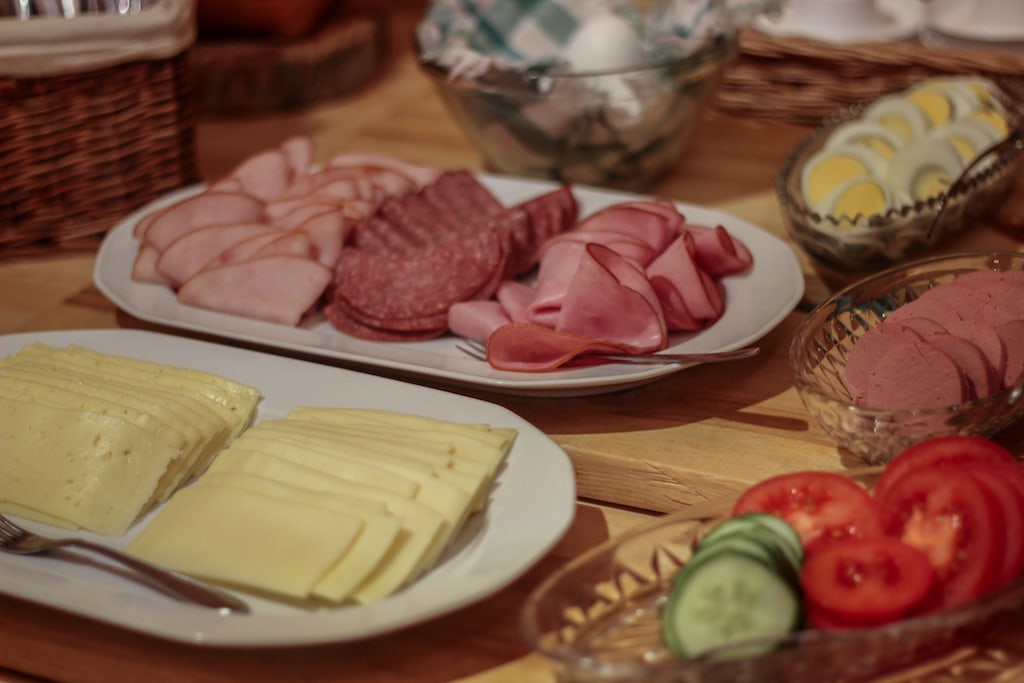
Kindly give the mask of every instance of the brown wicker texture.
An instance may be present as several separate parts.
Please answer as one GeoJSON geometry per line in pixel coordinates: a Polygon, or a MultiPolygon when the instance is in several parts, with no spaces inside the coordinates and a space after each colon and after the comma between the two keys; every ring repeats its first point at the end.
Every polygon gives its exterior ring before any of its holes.
{"type": "Polygon", "coordinates": [[[124,215],[170,190],[195,182],[198,176],[186,51],[172,58],[133,62],[79,74],[18,78],[0,76],[0,242],[0,258],[50,251],[94,248],[102,234],[124,215]]]}
{"type": "Polygon", "coordinates": [[[948,74],[979,74],[996,80],[1009,92],[1024,93],[1024,56],[1011,53],[928,48],[916,42],[838,45],[802,38],[777,38],[748,29],[741,36],[741,55],[727,73],[717,99],[717,107],[725,113],[800,125],[816,125],[836,110],[903,89],[925,78],[948,74]]]}

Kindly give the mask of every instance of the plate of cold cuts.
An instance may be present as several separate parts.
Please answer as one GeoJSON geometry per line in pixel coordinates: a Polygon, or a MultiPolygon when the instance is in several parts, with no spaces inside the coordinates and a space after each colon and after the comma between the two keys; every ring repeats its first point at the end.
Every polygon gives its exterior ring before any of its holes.
{"type": "Polygon", "coordinates": [[[94,283],[117,307],[142,320],[291,355],[409,379],[517,395],[572,396],[606,393],[635,387],[683,370],[687,365],[563,362],[576,354],[602,350],[696,352],[727,351],[754,344],[794,309],[804,293],[804,278],[794,251],[782,240],[755,225],[717,210],[615,191],[543,181],[426,168],[391,158],[346,153],[312,169],[309,152],[284,154],[283,148],[254,157],[215,183],[181,189],[148,204],[112,228],[99,248],[94,283]],[[476,360],[456,348],[468,336],[490,341],[491,361],[476,360]],[[306,159],[288,171],[289,156],[306,159]]]}

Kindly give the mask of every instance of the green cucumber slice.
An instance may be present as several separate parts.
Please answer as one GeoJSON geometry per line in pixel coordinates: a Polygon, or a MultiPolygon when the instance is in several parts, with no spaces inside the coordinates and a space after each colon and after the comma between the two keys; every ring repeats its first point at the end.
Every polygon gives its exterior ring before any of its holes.
{"type": "MultiPolygon", "coordinates": [[[[711,553],[706,558],[686,565],[674,582],[662,615],[662,632],[666,645],[679,658],[689,658],[721,646],[759,638],[783,638],[801,625],[800,597],[796,587],[784,578],[772,567],[757,557],[738,550],[711,553]]],[[[772,649],[771,641],[742,648],[742,656],[750,656],[772,649]]]]}
{"type": "Polygon", "coordinates": [[[777,544],[798,571],[802,564],[804,552],[802,542],[798,533],[790,524],[780,517],[769,513],[752,512],[727,519],[714,528],[701,540],[701,545],[718,540],[733,534],[751,534],[757,538],[765,539],[766,543],[777,544]]]}

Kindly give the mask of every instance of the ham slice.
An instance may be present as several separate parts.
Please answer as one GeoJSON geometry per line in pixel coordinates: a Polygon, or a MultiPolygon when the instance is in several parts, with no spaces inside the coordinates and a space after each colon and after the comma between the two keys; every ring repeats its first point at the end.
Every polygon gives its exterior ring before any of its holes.
{"type": "Polygon", "coordinates": [[[173,242],[188,233],[209,226],[230,223],[262,223],[264,218],[264,203],[251,196],[241,193],[219,192],[215,193],[205,192],[186,199],[163,210],[150,222],[140,236],[143,242],[151,244],[159,251],[163,251],[173,242]]]}
{"type": "Polygon", "coordinates": [[[688,223],[683,228],[693,236],[695,260],[702,270],[713,277],[720,277],[746,270],[752,265],[753,257],[745,245],[738,240],[734,239],[724,226],[719,225],[714,228],[688,223]]]}
{"type": "Polygon", "coordinates": [[[498,328],[512,322],[502,304],[495,300],[474,300],[454,303],[448,310],[447,325],[449,331],[458,336],[469,339],[485,340],[498,328]]]}
{"type": "Polygon", "coordinates": [[[560,332],[587,337],[622,347],[631,348],[640,353],[656,351],[667,346],[667,330],[657,295],[641,269],[606,247],[591,243],[586,249],[565,297],[555,329],[560,332]]]}
{"type": "Polygon", "coordinates": [[[310,137],[303,135],[290,137],[282,143],[279,148],[286,158],[291,169],[293,178],[309,173],[312,167],[315,155],[315,145],[310,137]]]}
{"type": "Polygon", "coordinates": [[[510,323],[495,330],[488,339],[487,356],[489,364],[496,369],[514,371],[543,372],[556,370],[590,353],[630,353],[635,351],[627,347],[620,347],[588,337],[555,330],[531,323],[510,323]]]}
{"type": "Polygon", "coordinates": [[[133,280],[155,284],[166,285],[170,285],[170,280],[157,269],[157,262],[160,256],[160,252],[152,245],[142,244],[133,263],[132,272],[131,276],[133,280]]]}
{"type": "Polygon", "coordinates": [[[280,236],[280,231],[273,227],[262,223],[239,223],[207,226],[195,230],[183,235],[167,246],[160,255],[156,265],[157,270],[165,276],[172,287],[177,287],[200,271],[223,252],[240,242],[252,237],[269,233],[280,236]]]}
{"type": "Polygon", "coordinates": [[[265,202],[269,201],[280,195],[293,179],[293,169],[289,159],[281,149],[273,149],[254,154],[246,159],[228,174],[228,178],[236,180],[240,183],[242,192],[265,202]]]}
{"type": "Polygon", "coordinates": [[[689,313],[693,318],[709,323],[719,319],[724,309],[724,302],[715,280],[698,266],[694,256],[695,248],[692,235],[684,233],[672,242],[647,268],[647,273],[650,278],[659,277],[675,288],[676,296],[684,302],[689,313]]]}
{"type": "Polygon", "coordinates": [[[684,222],[684,218],[671,203],[655,201],[634,201],[615,204],[595,212],[580,222],[577,229],[587,231],[612,231],[632,236],[641,240],[650,245],[655,251],[660,253],[674,240],[680,235],[679,231],[684,222]]]}
{"type": "Polygon", "coordinates": [[[204,271],[184,283],[177,295],[182,303],[212,310],[290,326],[297,325],[305,313],[312,309],[331,279],[331,270],[311,259],[293,256],[267,256],[204,271]]]}

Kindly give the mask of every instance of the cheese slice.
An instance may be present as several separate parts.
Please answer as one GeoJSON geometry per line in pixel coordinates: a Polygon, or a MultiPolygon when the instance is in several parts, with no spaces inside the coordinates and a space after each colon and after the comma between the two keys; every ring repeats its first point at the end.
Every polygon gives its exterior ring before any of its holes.
{"type": "Polygon", "coordinates": [[[0,392],[11,397],[57,407],[90,411],[117,417],[148,431],[178,452],[178,456],[170,463],[152,498],[145,507],[161,503],[176,489],[194,461],[201,455],[207,444],[199,430],[168,412],[164,406],[146,401],[141,397],[134,398],[133,405],[126,405],[128,397],[106,387],[71,381],[41,373],[36,373],[17,368],[1,368],[0,373],[0,392]]]}
{"type": "Polygon", "coordinates": [[[117,535],[125,532],[152,496],[169,465],[179,452],[148,431],[119,418],[94,412],[43,405],[3,396],[0,400],[0,507],[9,502],[22,510],[39,510],[76,526],[103,534],[117,535]]]}
{"type": "Polygon", "coordinates": [[[331,475],[328,471],[320,470],[278,457],[273,445],[254,444],[255,450],[244,449],[238,440],[213,463],[209,472],[235,471],[256,474],[282,482],[320,490],[364,497],[383,503],[390,514],[400,519],[402,529],[380,568],[363,582],[351,597],[361,602],[369,602],[388,595],[415,578],[434,564],[444,548],[443,520],[439,513],[412,499],[381,488],[356,483],[331,475]]]}
{"type": "Polygon", "coordinates": [[[239,488],[261,494],[299,502],[355,516],[362,522],[363,527],[348,549],[311,589],[314,596],[333,602],[343,602],[355,588],[377,569],[402,530],[401,519],[389,515],[384,503],[342,494],[299,487],[255,475],[238,472],[221,471],[207,473],[197,481],[199,486],[212,484],[239,488]]]}
{"type": "Polygon", "coordinates": [[[315,586],[351,545],[363,526],[358,517],[321,507],[234,487],[205,484],[185,488],[176,493],[145,529],[126,548],[127,552],[142,559],[192,575],[218,582],[251,588],[299,599],[307,598],[315,586]]]}
{"type": "Polygon", "coordinates": [[[436,477],[432,465],[417,460],[377,450],[373,441],[354,442],[324,437],[305,431],[300,427],[292,429],[296,425],[287,425],[288,420],[262,422],[246,434],[247,438],[258,435],[282,443],[292,444],[335,459],[346,465],[360,468],[371,467],[407,478],[415,482],[418,487],[415,499],[441,514],[446,523],[443,532],[448,539],[458,532],[469,513],[476,490],[468,493],[436,477]]]}

